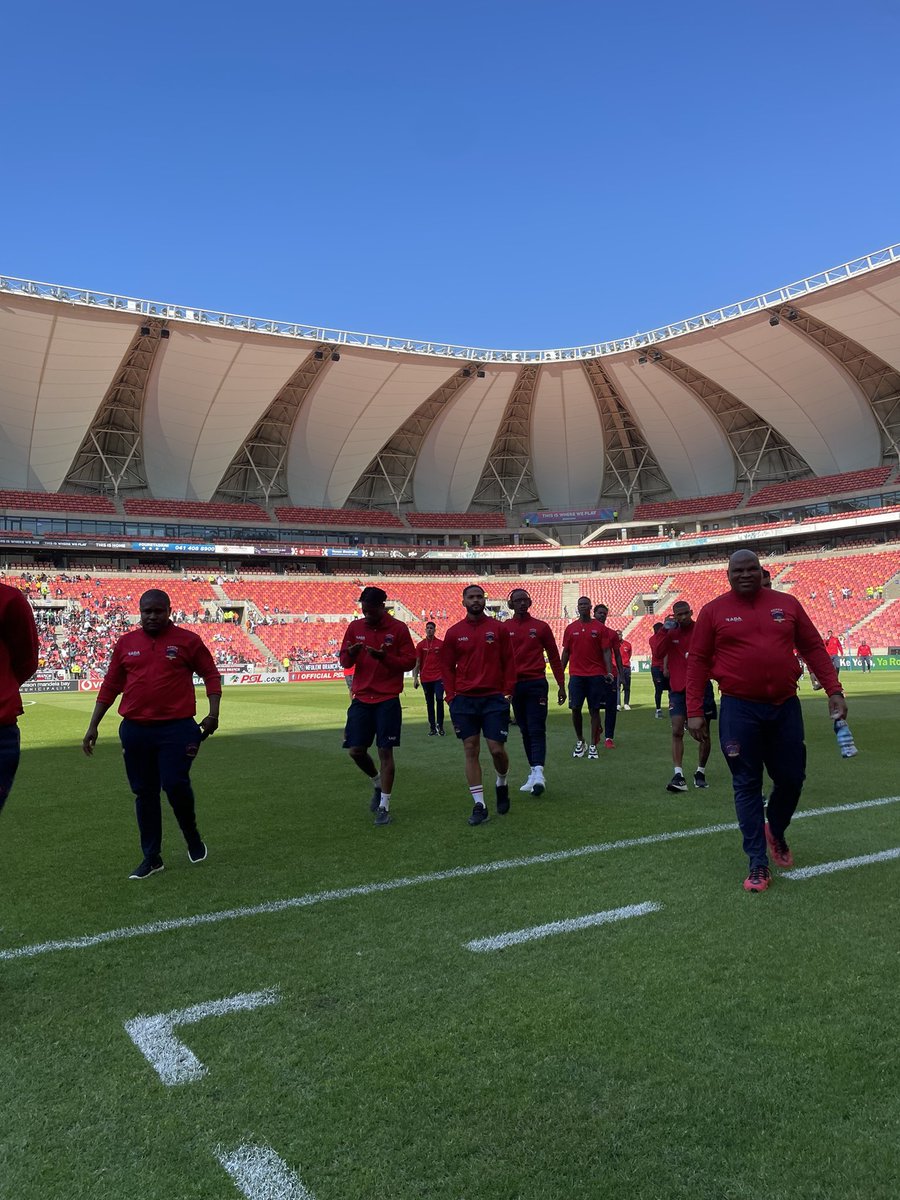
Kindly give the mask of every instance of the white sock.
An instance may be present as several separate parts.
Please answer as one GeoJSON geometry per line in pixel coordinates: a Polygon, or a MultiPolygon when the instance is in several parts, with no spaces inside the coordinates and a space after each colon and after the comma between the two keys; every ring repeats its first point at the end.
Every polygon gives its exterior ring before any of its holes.
{"type": "Polygon", "coordinates": [[[476,805],[484,807],[483,786],[478,785],[476,786],[470,786],[469,789],[473,800],[476,805]]]}
{"type": "Polygon", "coordinates": [[[683,775],[683,770],[681,766],[676,765],[674,768],[674,773],[677,777],[683,775]]]}
{"type": "Polygon", "coordinates": [[[495,782],[497,787],[507,785],[508,776],[507,774],[501,775],[497,773],[495,782]]]}
{"type": "Polygon", "coordinates": [[[696,773],[698,773],[702,775],[705,775],[705,767],[703,766],[698,766],[696,769],[696,773]]]}
{"type": "Polygon", "coordinates": [[[532,767],[532,774],[536,779],[543,780],[544,776],[544,769],[543,765],[537,765],[532,767]]]}
{"type": "Polygon", "coordinates": [[[381,792],[380,807],[388,811],[390,802],[390,793],[385,793],[384,791],[381,792]]]}

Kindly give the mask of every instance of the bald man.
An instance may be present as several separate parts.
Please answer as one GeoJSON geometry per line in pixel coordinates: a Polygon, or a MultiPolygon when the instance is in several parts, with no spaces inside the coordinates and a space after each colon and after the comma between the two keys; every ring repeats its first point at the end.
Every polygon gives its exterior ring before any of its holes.
{"type": "Polygon", "coordinates": [[[222,678],[207,647],[197,634],[172,624],[170,599],[164,591],[153,589],[140,596],[140,627],[127,632],[117,641],[82,744],[85,755],[93,755],[101,720],[121,693],[119,732],[127,777],[136,799],[136,814],[143,858],[129,878],[140,881],[164,869],[161,854],[162,835],[161,790],[165,792],[187,845],[189,861],[196,864],[207,858],[207,847],[196,828],[195,801],[189,774],[201,742],[218,728],[222,678]],[[199,724],[195,721],[196,701],[193,680],[194,673],[203,679],[209,701],[209,712],[199,724]]]}
{"type": "Polygon", "coordinates": [[[711,677],[720,685],[720,744],[732,777],[736,811],[750,868],[743,885],[747,892],[764,892],[770,885],[769,852],[776,866],[788,868],[794,861],[784,835],[799,802],[805,775],[806,752],[802,715],[796,688],[799,674],[795,648],[815,670],[828,695],[829,714],[832,719],[845,718],[848,709],[836,674],[821,638],[799,601],[792,595],[764,588],[762,570],[757,554],[742,549],[732,555],[727,566],[730,590],[702,607],[696,621],[687,662],[686,702],[689,732],[698,742],[709,736],[703,697],[711,677]],[[764,769],[772,780],[766,820],[762,788],[764,769]]]}

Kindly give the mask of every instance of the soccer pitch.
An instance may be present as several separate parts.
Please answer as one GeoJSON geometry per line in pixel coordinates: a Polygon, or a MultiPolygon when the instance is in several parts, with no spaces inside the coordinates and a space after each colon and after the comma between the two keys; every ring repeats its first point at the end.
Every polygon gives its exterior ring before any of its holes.
{"type": "MultiPolygon", "coordinates": [[[[20,776],[0,823],[0,995],[3,1012],[0,1196],[26,1200],[226,1200],[243,1194],[255,1200],[537,1200],[897,1197],[899,1173],[900,858],[885,858],[809,878],[778,877],[765,895],[744,894],[742,853],[725,764],[714,745],[708,790],[670,796],[669,720],[654,720],[649,679],[636,676],[632,712],[619,714],[616,747],[593,762],[571,759],[573,736],[566,709],[551,711],[546,796],[518,793],[527,772],[517,729],[510,730],[512,812],[493,814],[493,774],[484,773],[492,820],[473,830],[460,746],[454,737],[428,738],[422,693],[407,689],[390,827],[373,828],[368,784],[340,748],[347,693],[342,683],[232,689],[223,697],[221,730],[202,747],[193,775],[208,860],[194,866],[167,811],[161,873],[139,883],[126,878],[141,856],[112,711],[91,761],[79,749],[94,697],[69,694],[27,697],[20,776]],[[493,948],[468,944],[548,924],[544,937],[493,948]],[[567,931],[552,923],[590,916],[598,923],[567,931]]],[[[810,759],[802,813],[788,835],[799,868],[900,848],[900,787],[895,776],[900,677],[851,675],[845,678],[859,757],[841,761],[822,698],[802,689],[810,759]]],[[[697,747],[686,743],[685,773],[692,776],[697,747]]]]}

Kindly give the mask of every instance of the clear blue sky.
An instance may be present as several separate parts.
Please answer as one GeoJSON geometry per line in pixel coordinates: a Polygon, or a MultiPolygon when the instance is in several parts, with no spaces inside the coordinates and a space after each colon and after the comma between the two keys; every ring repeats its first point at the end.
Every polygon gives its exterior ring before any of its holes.
{"type": "Polygon", "coordinates": [[[754,294],[900,240],[900,94],[896,73],[900,9],[894,0],[670,3],[460,0],[445,3],[186,3],[176,6],[100,2],[78,5],[14,5],[4,13],[4,91],[0,154],[0,270],[11,275],[343,328],[509,348],[569,345],[628,334],[754,294]]]}

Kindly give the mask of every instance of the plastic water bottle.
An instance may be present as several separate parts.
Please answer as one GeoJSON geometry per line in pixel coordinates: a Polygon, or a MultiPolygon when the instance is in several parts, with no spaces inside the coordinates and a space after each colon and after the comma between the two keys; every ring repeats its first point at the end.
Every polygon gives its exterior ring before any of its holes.
{"type": "Polygon", "coordinates": [[[844,758],[849,758],[855,756],[858,752],[852,733],[845,719],[839,719],[834,721],[834,728],[841,756],[844,758]]]}

